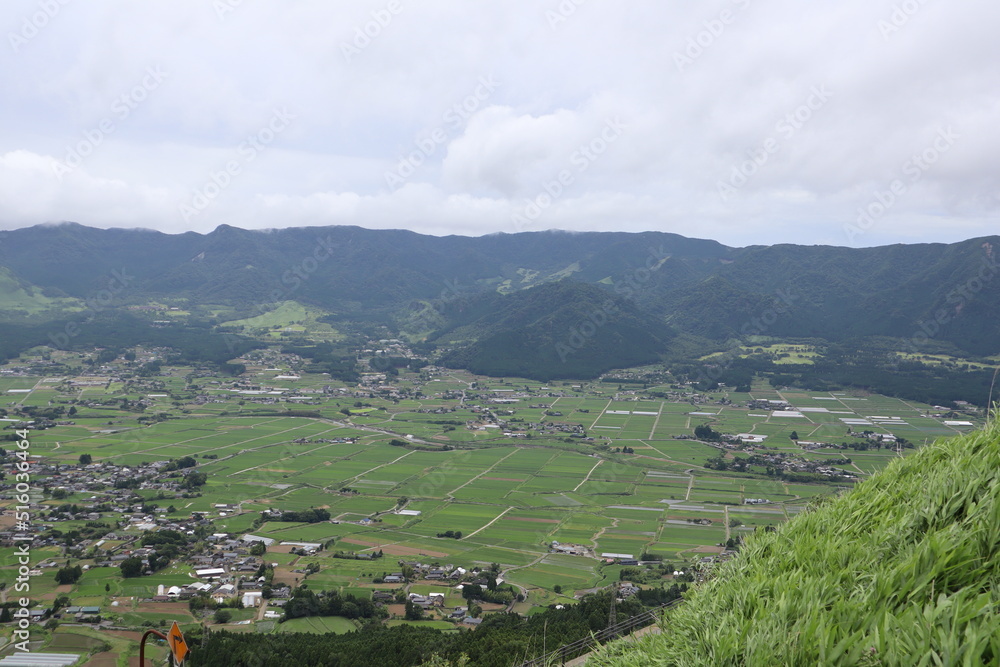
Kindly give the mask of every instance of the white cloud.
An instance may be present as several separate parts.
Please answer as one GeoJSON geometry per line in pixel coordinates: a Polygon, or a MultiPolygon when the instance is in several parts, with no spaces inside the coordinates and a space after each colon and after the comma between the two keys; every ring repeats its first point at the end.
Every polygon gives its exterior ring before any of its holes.
{"type": "Polygon", "coordinates": [[[849,243],[842,228],[905,171],[907,162],[928,148],[942,127],[961,135],[854,244],[949,240],[995,233],[998,209],[1000,65],[994,32],[1000,7],[965,0],[943,3],[850,0],[832,5],[734,0],[677,6],[646,0],[624,4],[513,1],[496,5],[449,0],[329,2],[257,3],[223,0],[234,8],[220,16],[212,2],[135,3],[118,0],[67,2],[42,22],[38,0],[14,0],[0,23],[9,54],[0,60],[0,84],[13,102],[0,110],[0,228],[67,219],[95,225],[207,231],[222,223],[256,228],[324,224],[404,227],[435,234],[517,231],[512,219],[567,169],[573,177],[531,222],[531,228],[662,230],[738,243],[849,243]],[[266,123],[276,108],[289,109],[297,118],[202,211],[186,220],[177,210],[266,123]],[[114,128],[68,177],[52,178],[54,165],[107,119],[114,128]],[[599,136],[610,118],[626,127],[597,159],[573,162],[580,148],[599,136]],[[162,69],[166,78],[120,115],[114,104],[142,84],[149,67],[162,69]],[[725,198],[718,189],[771,140],[773,152],[725,198]],[[400,183],[385,179],[436,130],[434,147],[400,183]],[[818,86],[831,92],[828,99],[795,120],[818,86]],[[498,82],[483,95],[482,80],[498,82]]]}

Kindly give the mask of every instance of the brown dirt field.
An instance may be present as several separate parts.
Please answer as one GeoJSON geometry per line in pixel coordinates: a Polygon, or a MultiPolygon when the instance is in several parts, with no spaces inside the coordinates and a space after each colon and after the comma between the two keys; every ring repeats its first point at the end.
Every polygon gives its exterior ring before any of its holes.
{"type": "Polygon", "coordinates": [[[509,478],[489,477],[482,477],[479,479],[486,480],[500,481],[519,482],[524,482],[524,479],[509,478]]]}
{"type": "Polygon", "coordinates": [[[696,553],[708,553],[717,554],[721,553],[726,550],[724,547],[712,546],[699,546],[691,550],[696,553]]]}
{"type": "Polygon", "coordinates": [[[300,582],[304,575],[300,573],[293,573],[290,568],[275,568],[274,578],[273,581],[279,583],[284,583],[294,587],[296,578],[298,578],[300,582]]]}
{"type": "Polygon", "coordinates": [[[291,553],[291,549],[296,547],[289,545],[273,545],[267,548],[267,553],[279,553],[286,554],[291,553]]]}
{"type": "Polygon", "coordinates": [[[16,524],[16,517],[13,515],[5,515],[0,516],[0,527],[6,528],[10,528],[16,524]]]}
{"type": "Polygon", "coordinates": [[[189,607],[187,602],[152,602],[150,603],[144,603],[137,605],[135,611],[140,612],[165,613],[189,613],[189,607]]]}
{"type": "Polygon", "coordinates": [[[559,523],[559,520],[548,519],[532,518],[510,517],[504,517],[504,520],[513,521],[531,522],[538,523],[559,523]]]}
{"type": "Polygon", "coordinates": [[[446,558],[450,556],[445,553],[396,545],[385,545],[380,548],[385,555],[400,556],[410,556],[423,555],[438,558],[446,558]]]}
{"type": "Polygon", "coordinates": [[[386,606],[390,614],[394,616],[405,616],[405,604],[392,604],[386,606]]]}
{"type": "Polygon", "coordinates": [[[339,538],[338,542],[351,544],[368,547],[373,547],[380,546],[378,542],[374,542],[355,538],[348,538],[339,538]]]}
{"type": "Polygon", "coordinates": [[[136,642],[137,643],[140,641],[143,633],[135,631],[113,630],[106,630],[107,634],[136,642]]]}
{"type": "Polygon", "coordinates": [[[110,652],[96,653],[89,661],[85,663],[84,667],[116,667],[118,655],[110,652]]]}
{"type": "Polygon", "coordinates": [[[72,592],[73,586],[72,584],[67,584],[63,585],[58,585],[55,590],[57,594],[68,594],[72,592]]]}

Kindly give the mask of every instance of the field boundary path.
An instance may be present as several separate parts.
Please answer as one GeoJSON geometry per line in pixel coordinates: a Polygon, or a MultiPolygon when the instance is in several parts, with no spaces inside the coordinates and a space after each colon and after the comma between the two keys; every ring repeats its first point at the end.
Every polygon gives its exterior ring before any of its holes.
{"type": "Polygon", "coordinates": [[[616,528],[619,524],[619,519],[615,517],[611,517],[612,521],[611,526],[605,526],[600,529],[591,539],[595,545],[595,554],[599,547],[598,542],[599,538],[603,535],[608,528],[616,528]]]}
{"type": "Polygon", "coordinates": [[[509,454],[501,458],[488,468],[482,472],[453,490],[445,494],[446,498],[454,500],[453,494],[489,472],[502,462],[519,451],[519,449],[516,449],[509,454]]]}
{"type": "Polygon", "coordinates": [[[497,521],[510,511],[514,509],[513,507],[508,507],[496,517],[486,524],[473,532],[466,535],[462,538],[463,540],[473,536],[478,533],[487,528],[497,521]]]}
{"type": "Polygon", "coordinates": [[[659,406],[659,410],[657,414],[650,432],[649,439],[652,440],[654,436],[660,418],[663,412],[665,402],[661,401],[659,406]]]}
{"type": "Polygon", "coordinates": [[[575,492],[585,483],[589,480],[592,474],[596,469],[599,466],[604,462],[603,458],[596,463],[586,476],[572,491],[575,492]]]}
{"type": "Polygon", "coordinates": [[[376,466],[357,475],[346,482],[346,484],[350,484],[375,471],[386,466],[394,464],[410,455],[414,454],[418,450],[411,450],[401,456],[393,460],[376,466]]]}
{"type": "Polygon", "coordinates": [[[608,408],[612,405],[614,399],[609,399],[607,404],[600,411],[597,417],[591,425],[587,431],[593,431],[597,423],[600,419],[605,413],[608,408]]]}
{"type": "MultiPolygon", "coordinates": [[[[528,589],[521,585],[507,580],[508,573],[517,570],[535,566],[543,560],[550,554],[547,553],[543,553],[529,563],[524,565],[511,567],[501,571],[498,575],[505,580],[505,582],[520,589],[526,600],[527,599],[528,589]]],[[[510,611],[513,607],[513,601],[507,610],[510,611]]]]}

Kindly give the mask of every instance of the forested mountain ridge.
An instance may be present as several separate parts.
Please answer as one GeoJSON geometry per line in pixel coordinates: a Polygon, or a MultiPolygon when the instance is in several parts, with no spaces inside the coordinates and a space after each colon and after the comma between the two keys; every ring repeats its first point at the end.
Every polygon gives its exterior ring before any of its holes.
{"type": "Polygon", "coordinates": [[[637,307],[633,302],[595,286],[571,281],[561,281],[507,295],[485,294],[449,303],[444,312],[446,324],[431,340],[440,344],[458,340],[457,349],[444,355],[441,362],[449,366],[467,368],[474,372],[494,376],[515,375],[551,379],[594,376],[615,368],[623,368],[657,361],[673,334],[665,324],[637,307]],[[473,341],[463,346],[461,341],[473,341]]]}
{"type": "Polygon", "coordinates": [[[928,339],[974,356],[1000,353],[1000,286],[996,236],[950,244],[897,245],[872,248],[780,245],[737,248],[668,233],[593,233],[537,232],[476,237],[433,237],[407,231],[335,226],[252,231],[224,225],[207,234],[166,234],[149,230],[97,229],[67,222],[9,231],[0,245],[5,290],[0,296],[0,321],[14,328],[106,314],[108,310],[157,304],[192,310],[198,327],[221,325],[212,304],[249,317],[269,310],[292,299],[325,310],[332,321],[375,323],[411,340],[424,340],[445,352],[451,362],[472,368],[517,374],[542,364],[558,376],[588,376],[627,362],[642,363],[669,352],[677,340],[730,341],[756,336],[820,339],[834,343],[878,336],[897,338],[915,350],[928,339]],[[613,316],[592,318],[607,298],[615,305],[613,316]]]}
{"type": "Polygon", "coordinates": [[[136,296],[232,300],[269,298],[273,292],[296,291],[296,297],[326,307],[353,300],[366,307],[398,303],[417,298],[433,298],[450,284],[469,291],[493,290],[511,280],[511,290],[569,276],[583,282],[596,282],[624,274],[653,251],[706,265],[730,257],[734,251],[715,242],[689,239],[673,234],[580,233],[544,232],[478,237],[433,237],[400,230],[369,230],[356,227],[314,227],[252,232],[224,225],[207,234],[170,235],[146,230],[101,230],[70,223],[58,225],[42,225],[9,232],[0,249],[0,262],[29,283],[82,298],[88,291],[102,287],[112,269],[124,269],[135,278],[136,296]],[[237,285],[250,279],[251,287],[237,285]]]}

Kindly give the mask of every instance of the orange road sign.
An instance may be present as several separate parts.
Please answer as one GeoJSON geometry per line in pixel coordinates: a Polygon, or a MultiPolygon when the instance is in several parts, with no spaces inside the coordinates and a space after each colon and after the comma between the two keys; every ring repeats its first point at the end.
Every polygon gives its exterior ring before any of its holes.
{"type": "Polygon", "coordinates": [[[182,663],[190,651],[188,647],[181,631],[176,621],[174,621],[168,634],[168,643],[173,655],[175,661],[178,665],[182,663]]]}

